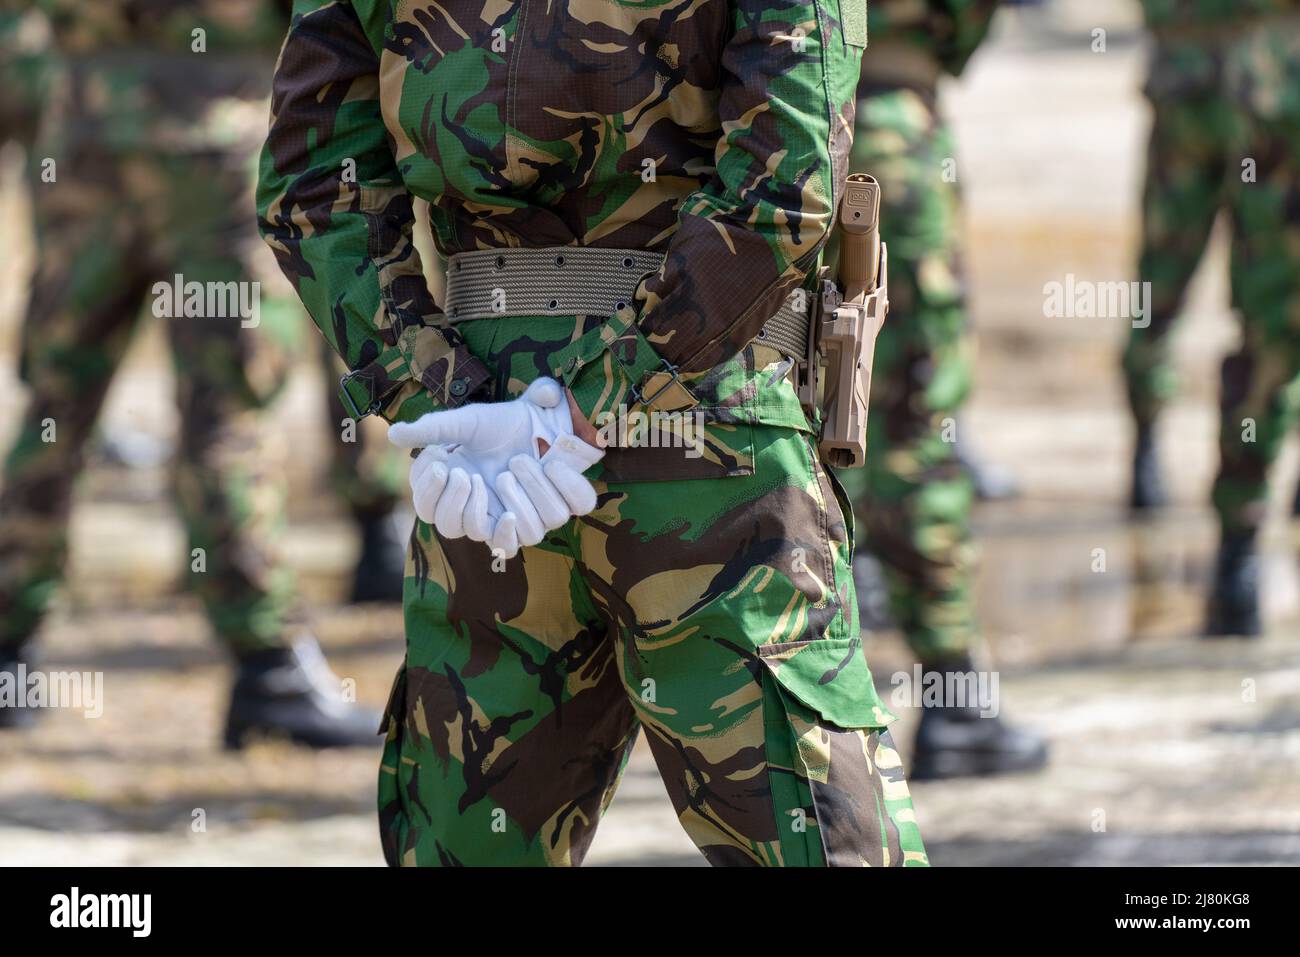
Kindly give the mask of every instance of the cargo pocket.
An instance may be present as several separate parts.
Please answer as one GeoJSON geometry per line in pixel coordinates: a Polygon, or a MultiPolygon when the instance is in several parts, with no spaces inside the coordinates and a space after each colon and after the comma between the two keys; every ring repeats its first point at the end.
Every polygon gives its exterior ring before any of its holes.
{"type": "Polygon", "coordinates": [[[753,475],[755,471],[753,426],[745,423],[698,422],[688,418],[668,421],[655,431],[652,440],[648,429],[637,447],[609,448],[602,462],[589,474],[607,482],[675,481],[722,478],[753,475]],[[653,440],[656,446],[646,445],[653,440]]]}
{"type": "Polygon", "coordinates": [[[379,730],[385,737],[378,781],[378,802],[380,839],[385,859],[390,867],[400,866],[407,829],[402,799],[405,790],[402,753],[406,715],[406,668],[404,664],[398,671],[393,683],[379,730]]]}
{"type": "Polygon", "coordinates": [[[765,669],[762,674],[765,743],[782,863],[788,866],[885,866],[924,862],[924,855],[900,761],[885,727],[895,719],[876,693],[859,638],[813,640],[760,646],[756,652],[765,669]]]}

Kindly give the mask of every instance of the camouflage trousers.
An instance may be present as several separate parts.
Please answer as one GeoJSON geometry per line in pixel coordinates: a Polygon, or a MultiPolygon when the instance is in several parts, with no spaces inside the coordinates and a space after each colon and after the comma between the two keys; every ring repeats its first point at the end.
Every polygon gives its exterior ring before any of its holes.
{"type": "Polygon", "coordinates": [[[21,371],[31,396],[6,464],[0,507],[0,645],[15,646],[32,635],[63,572],[73,483],[83,466],[85,448],[111,382],[141,316],[165,323],[175,362],[181,434],[174,492],[190,539],[182,576],[203,601],[217,635],[237,654],[283,646],[294,609],[294,582],[277,549],[284,518],[283,473],[275,453],[262,438],[261,412],[284,381],[293,338],[303,323],[297,306],[264,302],[258,328],[245,328],[239,316],[159,318],[155,282],[170,284],[178,273],[186,282],[245,283],[254,277],[245,255],[261,248],[249,234],[248,167],[242,158],[226,155],[191,156],[116,154],[88,147],[58,158],[55,181],[32,184],[39,246],[38,275],[23,332],[21,371]]]}
{"type": "MultiPolygon", "coordinates": [[[[708,442],[740,449],[745,466],[729,477],[649,481],[597,479],[598,507],[507,562],[467,539],[444,541],[422,522],[412,534],[405,586],[406,659],[393,688],[379,784],[380,828],[387,860],[394,865],[580,865],[614,792],[639,730],[643,729],[683,828],[714,865],[919,865],[927,863],[903,771],[886,726],[891,719],[875,691],[858,632],[850,563],[851,521],[806,432],[774,425],[711,426],[708,442]]],[[[516,395],[549,364],[545,357],[570,341],[573,318],[477,320],[460,326],[472,351],[503,371],[499,393],[516,395]]],[[[635,449],[651,473],[679,449],[635,449]]]]}
{"type": "Polygon", "coordinates": [[[956,453],[956,414],[970,391],[974,342],[968,332],[958,252],[958,199],[955,183],[943,179],[954,155],[951,134],[937,115],[933,93],[908,89],[862,88],[850,169],[871,173],[882,183],[881,234],[889,246],[890,314],[877,339],[871,393],[866,468],[840,473],[865,527],[864,547],[881,561],[889,589],[892,616],[917,658],[928,665],[970,650],[979,640],[973,593],[975,555],[969,530],[974,488],[956,453]]]}
{"type": "Polygon", "coordinates": [[[1295,217],[1300,205],[1300,107],[1295,86],[1300,82],[1300,24],[1288,30],[1275,25],[1266,33],[1249,33],[1214,44],[1167,40],[1157,43],[1146,91],[1155,115],[1149,146],[1139,278],[1151,284],[1149,327],[1132,329],[1123,357],[1130,404],[1138,424],[1150,425],[1177,388],[1170,357],[1170,334],[1217,217],[1225,213],[1232,233],[1231,293],[1242,322],[1242,345],[1222,363],[1220,403],[1220,466],[1211,497],[1224,529],[1247,530],[1260,524],[1267,503],[1267,474],[1294,419],[1296,375],[1300,370],[1300,232],[1295,217]]]}

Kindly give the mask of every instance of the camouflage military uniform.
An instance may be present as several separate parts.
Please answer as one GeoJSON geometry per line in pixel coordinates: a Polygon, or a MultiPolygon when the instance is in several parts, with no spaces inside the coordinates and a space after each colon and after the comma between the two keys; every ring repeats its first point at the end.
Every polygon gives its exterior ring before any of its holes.
{"type": "MultiPolygon", "coordinates": [[[[258,202],[265,234],[322,331],[355,371],[361,394],[388,420],[412,420],[430,409],[516,395],[542,374],[563,379],[590,420],[666,383],[665,359],[683,372],[664,395],[705,423],[698,458],[671,448],[613,448],[594,472],[599,507],[506,562],[468,539],[444,540],[422,522],[412,535],[406,582],[407,657],[394,686],[379,787],[384,850],[392,864],[579,864],[642,726],[684,827],[709,860],[721,864],[925,864],[909,795],[859,641],[850,565],[851,520],[832,479],[819,464],[782,355],[754,338],[788,293],[816,267],[847,170],[854,92],[867,25],[862,4],[836,1],[706,0],[687,6],[573,1],[564,8],[458,0],[447,3],[303,0],[281,56],[258,202]],[[439,251],[583,245],[667,253],[614,315],[513,316],[451,324],[429,293],[412,242],[411,194],[428,198],[439,251]]],[[[557,289],[565,285],[562,250],[555,255],[557,289]]]]}
{"type": "Polygon", "coordinates": [[[1132,331],[1123,359],[1131,406],[1140,427],[1149,426],[1175,388],[1168,350],[1169,334],[1219,211],[1227,211],[1232,233],[1231,291],[1244,325],[1242,346],[1222,362],[1220,467],[1211,498],[1226,534],[1248,533],[1262,522],[1267,498],[1267,474],[1294,414],[1287,390],[1300,368],[1300,236],[1296,222],[1300,199],[1300,3],[1295,0],[1143,0],[1156,42],[1146,90],[1154,115],[1148,162],[1139,279],[1151,282],[1151,323],[1132,331]]]}
{"type": "Polygon", "coordinates": [[[920,4],[902,0],[874,0],[868,5],[873,55],[864,60],[851,168],[872,172],[882,183],[881,233],[889,244],[891,313],[877,341],[872,387],[867,468],[842,475],[865,529],[864,544],[884,565],[894,619],[919,660],[934,664],[972,650],[978,635],[972,591],[974,558],[969,525],[973,496],[972,482],[957,455],[954,418],[970,390],[972,357],[958,252],[958,199],[951,133],[936,111],[936,84],[942,72],[958,74],[985,34],[996,0],[949,0],[920,4]]]}
{"type": "MultiPolygon", "coordinates": [[[[57,60],[55,49],[35,50],[33,18],[47,12],[74,65],[38,151],[56,162],[56,182],[32,181],[42,260],[23,340],[22,370],[32,398],[9,461],[0,510],[0,603],[15,610],[0,627],[0,647],[23,641],[34,631],[64,566],[71,487],[100,407],[154,281],[181,273],[187,281],[242,281],[271,278],[249,258],[258,247],[250,231],[252,162],[261,132],[275,49],[287,23],[286,5],[266,0],[224,5],[181,0],[170,5],[167,16],[141,33],[130,2],[104,6],[93,19],[80,4],[48,2],[26,15],[0,18],[8,71],[0,104],[20,139],[29,140],[57,60]],[[54,442],[43,438],[46,421],[55,423],[54,442]],[[196,28],[204,31],[201,51],[193,49],[196,28]]],[[[258,420],[288,373],[286,348],[295,343],[302,310],[292,293],[266,289],[261,296],[262,329],[241,330],[237,319],[165,319],[173,346],[183,427],[175,490],[192,548],[204,549],[203,563],[191,567],[190,583],[204,601],[218,636],[239,655],[284,645],[293,615],[292,580],[275,544],[285,521],[282,463],[265,441],[258,420]]],[[[333,353],[327,362],[333,485],[358,518],[391,512],[403,485],[399,456],[361,429],[344,441],[333,353]]]]}
{"type": "MultiPolygon", "coordinates": [[[[87,4],[68,0],[42,0],[64,68],[37,149],[38,171],[54,178],[33,180],[32,192],[39,243],[37,277],[22,342],[21,373],[30,390],[30,402],[7,462],[0,508],[0,649],[22,643],[34,630],[64,567],[71,491],[95,420],[141,312],[157,308],[156,282],[181,274],[187,282],[246,282],[258,278],[248,256],[258,247],[250,231],[250,144],[239,141],[264,104],[272,51],[284,21],[264,1],[155,3],[145,24],[133,2],[87,4]],[[205,51],[194,49],[198,29],[205,51]]],[[[182,427],[175,491],[190,540],[189,582],[202,598],[219,636],[241,655],[285,646],[293,607],[292,580],[275,547],[284,516],[281,471],[260,435],[259,414],[284,381],[298,307],[264,301],[259,329],[241,329],[241,318],[187,317],[164,319],[174,352],[182,427]]]]}
{"type": "Polygon", "coordinates": [[[41,106],[47,94],[51,73],[48,51],[48,26],[36,10],[24,10],[17,0],[0,0],[0,146],[11,140],[30,146],[37,129],[41,106]]]}

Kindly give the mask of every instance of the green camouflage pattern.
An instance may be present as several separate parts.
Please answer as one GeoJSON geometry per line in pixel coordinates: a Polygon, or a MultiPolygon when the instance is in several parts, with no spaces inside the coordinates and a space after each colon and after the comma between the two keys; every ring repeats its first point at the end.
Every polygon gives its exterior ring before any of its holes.
{"type": "Polygon", "coordinates": [[[166,324],[175,360],[182,433],[174,487],[191,548],[205,550],[202,572],[183,555],[184,581],[202,598],[218,637],[239,654],[283,645],[293,609],[293,581],[277,550],[285,516],[281,462],[261,436],[260,411],[277,393],[287,374],[298,309],[276,311],[264,302],[259,328],[242,329],[238,318],[154,318],[149,306],[154,282],[179,272],[189,281],[247,281],[257,274],[239,252],[248,250],[249,170],[227,156],[123,156],[86,150],[60,162],[57,183],[34,183],[32,194],[39,245],[36,283],[23,331],[21,375],[29,389],[29,403],[7,462],[0,504],[0,606],[7,608],[0,641],[17,644],[31,635],[63,571],[72,488],[102,403],[142,314],[166,324]]]}
{"type": "Polygon", "coordinates": [[[37,11],[18,12],[13,3],[0,3],[0,145],[12,140],[29,147],[35,138],[54,72],[48,25],[37,11]]]}
{"type": "MultiPolygon", "coordinates": [[[[158,32],[129,30],[144,11],[140,3],[40,4],[54,22],[52,62],[76,61],[75,67],[55,79],[61,98],[45,119],[35,152],[56,162],[52,183],[33,176],[31,191],[38,242],[37,274],[23,334],[20,369],[30,400],[7,459],[0,507],[0,643],[11,648],[31,638],[64,571],[72,489],[102,403],[142,315],[153,318],[154,283],[161,281],[246,282],[269,278],[251,218],[252,151],[194,148],[197,140],[108,130],[102,121],[127,115],[98,99],[102,75],[88,68],[103,50],[132,47],[138,86],[114,81],[110,91],[124,103],[167,109],[150,117],[158,131],[182,129],[206,113],[184,111],[202,100],[174,98],[157,84],[176,81],[176,75],[153,71],[158,32]],[[83,115],[78,104],[97,104],[83,115]]],[[[242,328],[240,318],[193,317],[164,319],[175,361],[181,433],[174,488],[189,540],[182,578],[202,599],[217,636],[237,654],[288,646],[296,615],[292,575],[278,553],[285,499],[281,463],[262,435],[261,414],[286,379],[302,312],[292,298],[264,298],[258,328],[242,328]]],[[[184,74],[192,90],[209,90],[207,68],[223,70],[223,61],[210,44],[208,53],[191,55],[184,74]]],[[[273,65],[266,56],[241,82],[258,91],[245,116],[263,111],[273,65]]],[[[149,4],[150,12],[174,11],[178,25],[201,4],[149,4]]],[[[241,4],[205,4],[229,12],[241,4]]]]}
{"type": "MultiPolygon", "coordinates": [[[[511,561],[496,561],[486,546],[463,539],[445,541],[421,522],[412,536],[406,580],[407,655],[392,694],[380,781],[380,831],[389,863],[412,865],[575,865],[580,864],[642,726],[682,826],[713,865],[898,865],[927,863],[902,768],[885,726],[894,719],[875,691],[860,640],[850,561],[852,531],[842,502],[804,432],[769,425],[717,424],[709,439],[748,449],[748,469],[733,477],[630,482],[597,481],[597,511],[558,529],[511,561]]],[[[500,399],[520,393],[572,333],[571,316],[476,320],[460,327],[468,349],[499,372],[500,399]]],[[[653,458],[681,458],[681,449],[638,449],[653,458]]]]}
{"type": "Polygon", "coordinates": [[[1294,378],[1300,367],[1300,302],[1297,298],[1300,238],[1296,214],[1300,182],[1300,17],[1277,19],[1215,38],[1158,37],[1146,90],[1154,115],[1148,159],[1139,279],[1151,282],[1151,325],[1132,330],[1123,358],[1131,408],[1138,423],[1151,424],[1177,388],[1168,345],[1176,319],[1219,212],[1227,210],[1232,234],[1231,285],[1233,304],[1242,318],[1243,345],[1223,361],[1222,374],[1220,448],[1221,464],[1211,497],[1225,529],[1254,529],[1262,521],[1267,499],[1267,474],[1295,415],[1294,378]],[[1244,182],[1246,161],[1254,162],[1254,182],[1244,182]]]}
{"type": "Polygon", "coordinates": [[[638,411],[632,388],[667,360],[680,367],[694,402],[658,447],[617,447],[592,472],[600,505],[508,562],[468,539],[443,541],[422,522],[412,536],[405,591],[407,657],[393,688],[380,784],[381,833],[390,864],[580,864],[642,725],[685,830],[715,865],[926,864],[900,763],[861,648],[851,574],[851,530],[789,381],[790,362],[754,338],[792,287],[812,284],[846,172],[856,85],[866,34],[865,8],[836,1],[708,0],[614,4],[575,0],[558,12],[532,4],[379,2],[300,2],[280,59],[258,200],[264,235],[330,343],[367,384],[382,416],[407,421],[446,405],[514,397],[540,375],[561,377],[595,425],[603,412],[638,411]],[[442,256],[480,248],[586,245],[662,250],[666,261],[614,315],[506,317],[453,323],[430,295],[413,241],[412,195],[428,200],[435,243],[442,256]]]}
{"type": "Polygon", "coordinates": [[[65,152],[85,143],[99,149],[181,152],[225,151],[255,153],[264,128],[268,71],[287,23],[288,0],[33,0],[33,6],[47,17],[56,47],[65,59],[67,71],[51,99],[47,151],[65,152]]]}
{"type": "Polygon", "coordinates": [[[91,4],[81,0],[26,0],[17,5],[38,9],[53,26],[61,48],[70,54],[95,56],[111,51],[146,51],[157,55],[195,52],[196,31],[201,31],[206,52],[243,54],[251,52],[274,55],[282,38],[289,11],[289,0],[97,0],[91,4]]]}
{"type": "MultiPolygon", "coordinates": [[[[170,17],[139,26],[139,3],[42,5],[56,18],[57,32],[33,27],[40,10],[26,12],[20,37],[17,15],[0,14],[0,51],[18,50],[19,76],[40,78],[40,85],[0,83],[2,115],[37,116],[51,87],[62,91],[38,141],[40,156],[56,160],[56,183],[31,183],[41,259],[22,344],[22,368],[31,399],[8,460],[0,509],[0,645],[12,648],[31,637],[63,575],[72,487],[107,390],[138,324],[153,282],[181,272],[189,281],[263,280],[260,328],[241,330],[237,320],[165,319],[176,364],[182,429],[175,488],[190,547],[204,549],[204,572],[186,561],[184,579],[203,600],[217,636],[237,654],[287,646],[297,615],[293,582],[279,549],[286,501],[282,459],[266,440],[260,417],[286,377],[303,312],[291,289],[278,293],[251,228],[253,157],[262,136],[275,47],[289,20],[277,1],[255,5],[261,28],[236,44],[255,7],[237,4],[164,3],[170,17]],[[138,51],[132,75],[86,68],[121,50],[138,51]],[[207,53],[184,53],[189,44],[187,23],[208,25],[207,53]],[[236,65],[246,73],[236,84],[210,83],[208,69],[223,73],[236,65]],[[58,69],[62,59],[75,59],[82,69],[66,75],[58,69]],[[179,99],[167,87],[183,75],[187,93],[179,99]],[[58,439],[44,442],[45,422],[53,420],[58,439]],[[214,30],[205,9],[229,27],[214,30]],[[106,87],[114,93],[106,103],[96,97],[106,87]]],[[[356,517],[389,513],[406,490],[404,462],[372,428],[358,427],[355,442],[344,441],[333,352],[328,353],[332,484],[356,517]]],[[[0,129],[26,143],[35,122],[0,129]]]]}
{"type": "MultiPolygon", "coordinates": [[[[890,313],[875,343],[866,468],[839,473],[865,529],[864,546],[881,561],[890,598],[891,617],[920,661],[937,666],[977,647],[979,633],[973,595],[975,556],[970,527],[975,490],[956,452],[956,417],[972,386],[974,343],[969,331],[959,251],[959,195],[956,181],[946,181],[943,173],[956,155],[951,132],[937,111],[935,89],[920,88],[901,77],[897,86],[875,76],[861,86],[851,169],[871,172],[882,185],[880,229],[889,247],[890,313]]],[[[886,22],[909,22],[908,41],[920,46],[927,22],[935,33],[932,46],[939,51],[953,34],[968,38],[962,52],[968,57],[986,30],[996,4],[948,4],[947,10],[962,26],[935,24],[924,18],[907,21],[903,12],[920,6],[930,10],[944,5],[873,2],[869,8],[886,22]]]]}
{"type": "Polygon", "coordinates": [[[999,0],[869,0],[868,7],[869,36],[872,44],[902,44],[932,57],[946,73],[959,76],[987,33],[999,0]]]}
{"type": "Polygon", "coordinates": [[[591,245],[661,250],[665,266],[642,279],[629,306],[588,329],[557,366],[589,419],[607,411],[664,358],[688,373],[705,373],[736,357],[787,295],[819,263],[846,170],[856,74],[867,28],[859,8],[842,18],[840,0],[702,0],[679,8],[666,0],[632,5],[573,0],[562,15],[540,16],[530,4],[434,3],[328,2],[301,0],[279,64],[258,202],[264,233],[319,326],[352,369],[361,371],[387,418],[409,399],[451,406],[481,394],[491,373],[467,351],[428,292],[411,238],[411,194],[430,200],[434,239],[440,254],[503,246],[591,245]],[[697,282],[704,275],[732,275],[735,285],[697,282]]]}

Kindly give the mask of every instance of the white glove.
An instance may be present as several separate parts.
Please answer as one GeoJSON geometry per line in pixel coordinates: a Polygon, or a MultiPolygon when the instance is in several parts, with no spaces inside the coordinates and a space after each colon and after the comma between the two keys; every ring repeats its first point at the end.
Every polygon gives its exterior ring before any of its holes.
{"type": "Polygon", "coordinates": [[[572,516],[586,514],[595,508],[595,490],[581,473],[605,454],[572,435],[572,423],[562,386],[547,378],[534,381],[519,399],[500,403],[481,403],[427,414],[413,423],[396,423],[389,428],[389,440],[400,447],[424,449],[411,465],[410,479],[415,509],[421,519],[434,525],[444,538],[466,537],[487,543],[512,557],[521,545],[536,545],[548,530],[561,526],[572,516]],[[538,439],[551,445],[545,456],[538,456],[538,439]]]}

